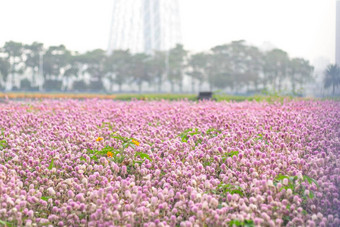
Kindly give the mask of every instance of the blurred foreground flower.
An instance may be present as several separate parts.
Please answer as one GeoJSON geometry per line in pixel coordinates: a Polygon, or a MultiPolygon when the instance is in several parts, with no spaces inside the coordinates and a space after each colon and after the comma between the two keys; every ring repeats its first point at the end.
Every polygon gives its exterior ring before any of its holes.
{"type": "Polygon", "coordinates": [[[137,146],[141,145],[139,144],[141,143],[137,141],[133,139],[132,138],[132,143],[136,145],[137,146]]]}
{"type": "Polygon", "coordinates": [[[101,137],[99,137],[95,140],[98,142],[102,141],[104,139],[101,137]]]}

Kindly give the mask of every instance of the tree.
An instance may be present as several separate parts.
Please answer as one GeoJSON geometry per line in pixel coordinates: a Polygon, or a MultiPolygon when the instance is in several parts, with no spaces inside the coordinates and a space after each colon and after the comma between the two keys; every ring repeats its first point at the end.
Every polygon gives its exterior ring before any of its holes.
{"type": "Polygon", "coordinates": [[[139,91],[141,94],[142,87],[142,83],[145,82],[150,83],[152,78],[150,72],[149,73],[150,63],[150,59],[151,57],[143,53],[137,53],[139,54],[132,55],[131,58],[131,78],[138,86],[139,91]]]}
{"type": "Polygon", "coordinates": [[[112,52],[112,53],[108,58],[105,64],[105,71],[109,73],[112,87],[111,88],[111,92],[113,89],[113,85],[114,83],[118,84],[119,88],[119,92],[122,92],[122,86],[130,77],[131,79],[131,55],[129,51],[130,50],[116,50],[112,52]]]}
{"type": "Polygon", "coordinates": [[[150,77],[154,79],[154,81],[157,85],[158,89],[157,88],[158,92],[161,92],[162,90],[162,86],[166,72],[166,62],[167,56],[166,58],[166,53],[162,51],[155,51],[154,53],[148,61],[148,71],[150,75],[150,77]]]}
{"type": "Polygon", "coordinates": [[[63,70],[66,66],[68,62],[68,58],[69,58],[71,54],[69,50],[68,51],[64,45],[61,45],[57,46],[50,46],[44,55],[43,61],[43,65],[44,79],[53,79],[51,78],[57,79],[61,76],[62,68],[63,70]]]}
{"type": "Polygon", "coordinates": [[[239,87],[245,86],[248,88],[253,79],[254,81],[257,75],[255,70],[257,66],[255,61],[253,65],[252,64],[256,59],[256,48],[252,48],[246,45],[244,40],[237,40],[239,41],[234,41],[229,44],[228,47],[229,48],[231,71],[234,82],[234,86],[239,87]],[[252,68],[249,66],[253,66],[252,68]]]}
{"type": "Polygon", "coordinates": [[[63,88],[66,90],[68,89],[70,85],[69,80],[72,77],[77,77],[75,78],[79,79],[79,74],[81,67],[82,63],[81,62],[81,58],[77,53],[74,55],[68,55],[67,58],[67,62],[63,75],[66,79],[66,86],[63,88]]]}
{"type": "Polygon", "coordinates": [[[245,84],[248,85],[249,83],[253,83],[255,90],[258,90],[258,86],[261,80],[260,76],[262,72],[264,61],[263,57],[263,53],[256,47],[252,46],[248,46],[246,50],[246,55],[245,59],[246,69],[244,73],[245,80],[246,80],[245,84]]]}
{"type": "Polygon", "coordinates": [[[36,85],[36,76],[38,75],[39,71],[39,67],[40,59],[43,49],[43,45],[42,43],[34,42],[32,44],[28,45],[24,45],[25,54],[26,58],[25,63],[26,68],[30,68],[32,71],[32,83],[31,83],[33,86],[36,85]]]}
{"type": "Polygon", "coordinates": [[[211,90],[215,87],[224,89],[225,87],[229,87],[232,89],[234,88],[235,76],[232,72],[232,64],[231,59],[230,46],[226,44],[224,45],[216,46],[211,49],[211,53],[208,58],[208,82],[211,90]]]}
{"type": "MultiPolygon", "coordinates": [[[[73,60],[79,61],[80,64],[83,64],[85,69],[84,72],[87,72],[91,77],[91,83],[89,86],[90,89],[95,91],[104,89],[103,88],[103,83],[102,79],[103,79],[106,73],[105,68],[105,63],[107,59],[106,53],[104,50],[100,49],[94,49],[96,50],[88,51],[81,55],[75,59],[75,57],[73,60]]],[[[78,70],[74,68],[73,73],[78,70]]]]}
{"type": "Polygon", "coordinates": [[[339,66],[335,64],[330,64],[332,65],[328,65],[324,73],[324,87],[327,88],[332,87],[332,94],[334,97],[335,92],[335,88],[340,85],[340,68],[339,66]]]}
{"type": "Polygon", "coordinates": [[[60,90],[62,86],[62,81],[60,80],[63,75],[63,73],[68,64],[68,60],[71,56],[71,52],[63,45],[58,45],[60,46],[51,46],[49,47],[44,55],[43,60],[43,68],[44,84],[44,88],[48,90],[60,90]]]}
{"type": "Polygon", "coordinates": [[[169,54],[169,63],[168,76],[167,80],[168,79],[171,85],[171,91],[174,92],[174,84],[178,84],[180,92],[184,91],[183,90],[183,73],[185,65],[186,55],[187,57],[187,52],[188,51],[184,50],[183,45],[179,44],[177,44],[174,48],[170,49],[169,54]]]}
{"type": "Polygon", "coordinates": [[[8,62],[10,63],[10,72],[12,80],[12,87],[14,86],[15,82],[15,73],[22,74],[24,70],[23,60],[23,44],[18,42],[10,41],[8,42],[6,42],[3,48],[3,50],[7,55],[8,62]]]}
{"type": "Polygon", "coordinates": [[[95,50],[86,52],[81,58],[82,62],[86,64],[87,68],[86,70],[92,77],[97,79],[99,80],[103,78],[104,74],[104,64],[106,57],[105,51],[101,49],[97,49],[95,50]]]}
{"type": "Polygon", "coordinates": [[[288,66],[289,64],[289,59],[288,55],[285,51],[278,49],[273,49],[265,54],[265,58],[264,71],[266,77],[265,80],[269,81],[270,80],[274,91],[275,90],[281,91],[282,81],[286,78],[288,66]]]}
{"type": "Polygon", "coordinates": [[[2,84],[2,82],[5,83],[7,80],[7,78],[10,72],[10,64],[8,60],[9,59],[4,58],[0,58],[0,88],[5,88],[4,84],[2,84]]]}
{"type": "Polygon", "coordinates": [[[295,94],[296,92],[296,84],[299,84],[301,90],[303,87],[303,85],[306,81],[311,79],[314,68],[308,63],[310,62],[306,60],[301,58],[293,58],[289,63],[289,68],[288,73],[290,80],[290,81],[292,88],[292,93],[295,94]]]}
{"type": "Polygon", "coordinates": [[[203,83],[203,82],[207,80],[207,75],[208,65],[209,55],[205,53],[201,52],[203,53],[198,53],[190,56],[188,63],[188,65],[189,69],[187,73],[192,79],[192,92],[194,93],[195,91],[194,86],[195,86],[194,82],[195,80],[198,81],[199,89],[200,91],[201,86],[203,83]]]}

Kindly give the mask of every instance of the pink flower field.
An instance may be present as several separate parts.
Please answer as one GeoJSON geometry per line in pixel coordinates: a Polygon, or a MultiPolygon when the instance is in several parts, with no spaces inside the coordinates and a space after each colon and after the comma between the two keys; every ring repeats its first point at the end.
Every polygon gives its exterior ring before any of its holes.
{"type": "Polygon", "coordinates": [[[188,226],[340,226],[340,103],[335,101],[286,101],[282,103],[252,102],[235,103],[231,102],[147,101],[124,102],[107,100],[62,100],[0,103],[0,226],[188,226]]]}

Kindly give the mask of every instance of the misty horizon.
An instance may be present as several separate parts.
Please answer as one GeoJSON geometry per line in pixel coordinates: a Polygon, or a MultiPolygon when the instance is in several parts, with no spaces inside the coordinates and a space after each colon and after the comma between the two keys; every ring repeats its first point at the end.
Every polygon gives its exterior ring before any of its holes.
{"type": "MultiPolygon", "coordinates": [[[[218,0],[195,2],[189,0],[180,2],[181,28],[183,35],[183,45],[192,52],[198,52],[207,50],[214,46],[237,40],[245,40],[250,44],[260,47],[266,45],[285,50],[293,57],[301,57],[306,58],[313,64],[323,61],[329,63],[334,62],[335,50],[335,1],[325,1],[317,0],[312,2],[308,1],[273,1],[263,0],[254,2],[245,0],[237,2],[223,2],[218,0]]],[[[46,43],[47,46],[63,44],[71,50],[82,52],[98,48],[106,50],[108,45],[112,8],[112,1],[108,0],[97,2],[91,0],[53,3],[49,3],[39,0],[27,2],[20,0],[1,3],[3,12],[0,16],[0,24],[3,29],[0,39],[0,46],[10,40],[26,43],[31,43],[35,41],[46,43]],[[16,14],[20,16],[12,16],[16,14]]]]}

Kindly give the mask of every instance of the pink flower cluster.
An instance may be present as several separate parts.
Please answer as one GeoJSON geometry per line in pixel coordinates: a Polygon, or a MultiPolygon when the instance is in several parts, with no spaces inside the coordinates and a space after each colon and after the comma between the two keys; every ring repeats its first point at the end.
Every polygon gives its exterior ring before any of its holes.
{"type": "Polygon", "coordinates": [[[340,226],[340,103],[333,101],[286,101],[282,103],[250,102],[235,103],[231,102],[190,102],[184,101],[172,102],[162,101],[152,102],[140,101],[124,102],[97,100],[78,101],[74,100],[48,101],[0,103],[0,201],[0,222],[21,226],[43,225],[50,226],[212,226],[224,226],[248,223],[258,226],[340,226]],[[129,146],[119,155],[124,156],[124,161],[117,162],[105,155],[93,160],[88,150],[100,150],[108,146],[118,150],[122,147],[122,142],[112,137],[113,134],[128,138],[135,138],[140,146],[129,146]],[[147,154],[150,159],[139,157],[136,152],[147,154]],[[316,183],[305,180],[306,175],[316,183]],[[287,176],[281,180],[277,176],[287,176]],[[103,140],[95,141],[100,136],[103,140]]]}

